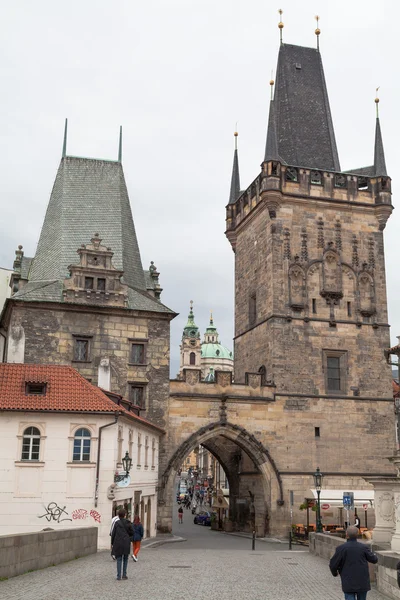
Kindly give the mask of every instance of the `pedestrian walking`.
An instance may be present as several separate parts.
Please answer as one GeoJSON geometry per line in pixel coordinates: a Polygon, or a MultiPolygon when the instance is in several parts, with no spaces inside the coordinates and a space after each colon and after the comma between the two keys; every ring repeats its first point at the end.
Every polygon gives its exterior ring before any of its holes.
{"type": "Polygon", "coordinates": [[[356,511],[355,512],[355,524],[354,524],[359,530],[360,528],[361,522],[359,517],[356,511]]]}
{"type": "Polygon", "coordinates": [[[140,517],[138,515],[134,517],[133,527],[132,546],[133,551],[132,555],[132,559],[136,562],[138,561],[138,554],[140,550],[141,544],[142,539],[144,534],[143,526],[140,521],[140,517]]]}
{"type": "Polygon", "coordinates": [[[336,577],[339,574],[341,578],[342,588],[346,600],[366,600],[367,592],[371,589],[370,582],[368,562],[375,564],[379,561],[377,555],[370,550],[366,545],[356,541],[359,531],[357,527],[351,525],[346,532],[347,542],[337,547],[334,555],[331,559],[329,565],[332,575],[336,577]]]}
{"type": "Polygon", "coordinates": [[[126,518],[126,511],[122,508],[118,513],[119,519],[115,521],[111,536],[112,546],[112,554],[116,557],[117,565],[117,580],[121,580],[121,569],[122,571],[122,579],[128,579],[127,574],[127,567],[131,543],[131,538],[133,535],[133,531],[132,524],[126,518]]]}
{"type": "Polygon", "coordinates": [[[183,509],[181,505],[178,510],[178,520],[179,524],[182,524],[183,522],[183,509]]]}
{"type": "MultiPolygon", "coordinates": [[[[116,521],[119,520],[118,514],[112,518],[110,529],[110,533],[109,534],[111,538],[112,534],[114,527],[116,521]]],[[[111,556],[114,561],[116,560],[116,558],[113,553],[112,546],[112,541],[111,543],[111,556]]]]}

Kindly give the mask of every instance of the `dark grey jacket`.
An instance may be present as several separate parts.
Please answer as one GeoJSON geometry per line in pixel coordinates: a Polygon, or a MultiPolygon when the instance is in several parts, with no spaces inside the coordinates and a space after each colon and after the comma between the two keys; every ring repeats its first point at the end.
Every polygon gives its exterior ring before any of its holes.
{"type": "Polygon", "coordinates": [[[364,544],[360,543],[356,540],[347,540],[347,542],[337,547],[334,555],[331,559],[329,565],[332,575],[336,576],[340,574],[342,585],[342,589],[344,593],[351,593],[366,592],[371,589],[369,575],[368,562],[375,564],[378,562],[378,557],[364,544]]]}
{"type": "Polygon", "coordinates": [[[131,524],[129,520],[124,519],[120,519],[116,521],[113,529],[111,538],[112,546],[112,554],[117,557],[125,555],[129,555],[131,546],[131,538],[133,535],[133,529],[131,524]]]}

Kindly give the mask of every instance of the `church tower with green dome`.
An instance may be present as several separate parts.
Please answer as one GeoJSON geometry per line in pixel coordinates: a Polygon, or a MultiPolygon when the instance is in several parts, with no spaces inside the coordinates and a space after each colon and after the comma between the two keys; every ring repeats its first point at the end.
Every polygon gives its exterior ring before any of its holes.
{"type": "Polygon", "coordinates": [[[201,347],[200,332],[194,320],[193,305],[193,301],[190,301],[190,309],[187,323],[183,330],[182,338],[182,342],[180,346],[180,373],[182,373],[183,369],[200,369],[201,365],[201,347]]]}
{"type": "Polygon", "coordinates": [[[214,374],[215,370],[226,371],[233,371],[233,352],[226,347],[219,343],[219,335],[217,329],[214,324],[212,312],[211,312],[209,325],[206,330],[204,336],[204,340],[201,346],[201,359],[202,377],[209,381],[214,379],[214,374]]]}

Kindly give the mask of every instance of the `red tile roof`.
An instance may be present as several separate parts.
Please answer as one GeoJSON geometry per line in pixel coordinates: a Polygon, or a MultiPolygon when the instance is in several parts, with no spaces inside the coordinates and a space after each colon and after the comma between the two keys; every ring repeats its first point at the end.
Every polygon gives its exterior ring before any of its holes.
{"type": "Polygon", "coordinates": [[[104,412],[113,413],[117,412],[126,413],[125,409],[117,405],[111,400],[98,388],[94,386],[70,366],[19,364],[0,363],[0,410],[54,411],[77,412],[104,412]],[[26,383],[46,383],[46,393],[42,395],[26,394],[26,383]]]}

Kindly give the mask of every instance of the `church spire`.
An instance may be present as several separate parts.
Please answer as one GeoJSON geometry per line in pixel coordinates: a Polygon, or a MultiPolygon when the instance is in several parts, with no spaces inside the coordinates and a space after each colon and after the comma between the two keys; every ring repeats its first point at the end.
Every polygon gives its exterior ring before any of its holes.
{"type": "Polygon", "coordinates": [[[64,137],[63,142],[63,146],[62,155],[63,159],[66,155],[67,143],[67,132],[68,120],[66,117],[65,122],[64,137]]]}
{"type": "MultiPolygon", "coordinates": [[[[376,125],[375,136],[374,159],[374,167],[376,176],[387,176],[387,172],[386,167],[383,143],[380,125],[378,104],[379,106],[379,98],[377,97],[375,98],[376,108],[376,125]]],[[[376,89],[377,93],[379,88],[376,89]]]]}
{"type": "Polygon", "coordinates": [[[189,337],[192,338],[200,338],[200,334],[199,329],[195,323],[194,317],[193,306],[193,302],[191,299],[190,304],[190,309],[187,323],[184,328],[182,337],[185,338],[189,337]]]}
{"type": "Polygon", "coordinates": [[[235,203],[238,198],[240,194],[240,180],[239,171],[238,152],[237,143],[238,133],[236,130],[234,134],[235,138],[235,145],[233,165],[231,181],[230,193],[229,200],[229,204],[235,203]]]}
{"type": "MultiPolygon", "coordinates": [[[[280,161],[278,150],[277,132],[276,123],[275,109],[274,102],[273,98],[271,97],[269,115],[266,144],[264,161],[280,161]]],[[[274,83],[272,78],[270,82],[271,88],[271,95],[274,83]]]]}

